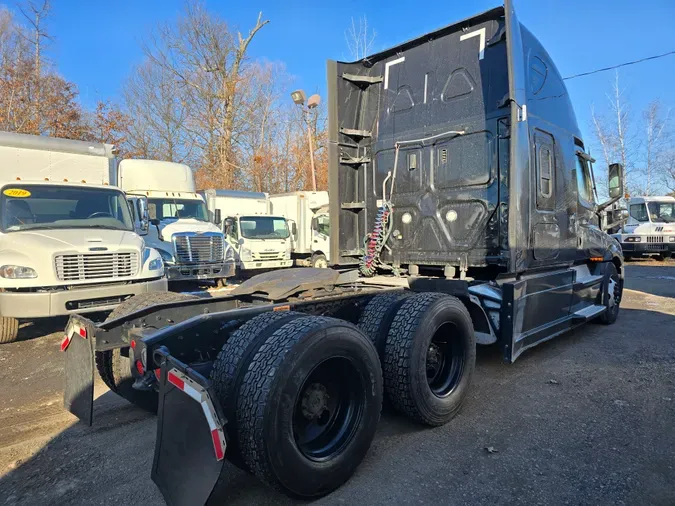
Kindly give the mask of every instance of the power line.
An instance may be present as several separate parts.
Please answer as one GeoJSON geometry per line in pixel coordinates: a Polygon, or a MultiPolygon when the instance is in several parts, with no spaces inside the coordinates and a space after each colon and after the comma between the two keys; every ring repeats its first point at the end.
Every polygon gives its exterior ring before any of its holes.
{"type": "Polygon", "coordinates": [[[675,51],[671,51],[669,52],[640,59],[632,61],[609,67],[599,69],[587,72],[577,74],[563,78],[563,80],[568,80],[573,79],[579,77],[590,75],[615,69],[626,66],[632,65],[650,60],[658,59],[667,56],[675,54],[675,51]]]}

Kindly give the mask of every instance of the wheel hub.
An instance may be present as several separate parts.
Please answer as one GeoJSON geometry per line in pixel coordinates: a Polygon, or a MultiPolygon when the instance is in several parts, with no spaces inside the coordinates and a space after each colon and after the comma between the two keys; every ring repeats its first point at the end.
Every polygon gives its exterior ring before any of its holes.
{"type": "Polygon", "coordinates": [[[322,383],[313,383],[306,389],[302,398],[301,406],[304,417],[310,420],[318,420],[327,408],[329,399],[330,397],[326,388],[322,383]]]}
{"type": "Polygon", "coordinates": [[[620,301],[620,289],[619,284],[614,278],[610,278],[608,288],[609,303],[609,307],[612,308],[616,305],[618,305],[620,301]]]}
{"type": "Polygon", "coordinates": [[[438,346],[433,342],[429,347],[427,354],[427,358],[426,363],[427,373],[429,377],[434,377],[439,369],[441,362],[442,357],[441,352],[438,346]]]}

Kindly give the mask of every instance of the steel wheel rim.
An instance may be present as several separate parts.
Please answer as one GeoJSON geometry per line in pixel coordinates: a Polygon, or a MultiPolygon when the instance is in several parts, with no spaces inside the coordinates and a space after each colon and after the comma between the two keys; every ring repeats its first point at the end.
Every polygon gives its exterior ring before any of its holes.
{"type": "Polygon", "coordinates": [[[439,327],[433,335],[428,347],[425,361],[427,382],[432,393],[439,398],[447,397],[456,389],[462,375],[465,360],[464,347],[460,339],[453,338],[453,333],[458,330],[453,323],[445,323],[439,327]]]}
{"type": "Polygon", "coordinates": [[[316,366],[305,380],[296,398],[292,422],[295,445],[304,457],[317,462],[327,461],[339,455],[352,440],[360,424],[366,400],[364,379],[349,358],[336,357],[324,361],[316,366]]]}
{"type": "Polygon", "coordinates": [[[608,299],[609,310],[613,311],[617,309],[621,301],[622,289],[621,282],[617,274],[612,274],[609,280],[608,293],[608,299]]]}

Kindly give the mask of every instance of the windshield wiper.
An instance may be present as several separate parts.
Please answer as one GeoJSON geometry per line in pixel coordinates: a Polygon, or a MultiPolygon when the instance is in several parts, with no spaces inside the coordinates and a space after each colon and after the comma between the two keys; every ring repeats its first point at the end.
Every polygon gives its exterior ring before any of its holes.
{"type": "Polygon", "coordinates": [[[128,231],[129,229],[122,228],[102,225],[83,225],[79,226],[72,227],[74,228],[92,228],[99,229],[118,230],[123,230],[128,231]]]}

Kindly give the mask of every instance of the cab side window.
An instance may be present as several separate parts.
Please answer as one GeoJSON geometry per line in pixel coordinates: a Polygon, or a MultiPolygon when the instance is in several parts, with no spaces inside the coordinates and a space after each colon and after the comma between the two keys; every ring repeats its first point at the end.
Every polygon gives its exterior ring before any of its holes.
{"type": "Polygon", "coordinates": [[[576,155],[576,174],[578,193],[580,200],[584,201],[590,204],[594,203],[593,192],[593,184],[588,161],[580,155],[576,155]]]}
{"type": "Polygon", "coordinates": [[[537,208],[546,211],[551,211],[555,209],[555,154],[554,141],[552,136],[544,131],[537,130],[534,137],[535,141],[535,159],[537,178],[537,184],[538,188],[536,200],[537,208]]]}
{"type": "Polygon", "coordinates": [[[136,208],[134,204],[134,200],[130,199],[129,198],[128,202],[131,213],[131,214],[132,219],[135,223],[137,220],[136,208]]]}
{"type": "Polygon", "coordinates": [[[645,222],[649,221],[649,217],[648,217],[646,205],[644,203],[640,204],[636,204],[630,205],[630,216],[639,222],[645,222]]]}

